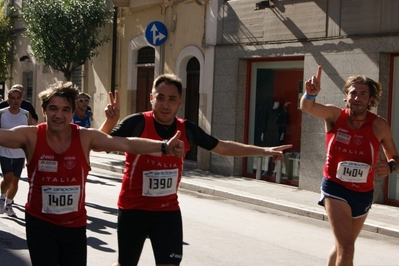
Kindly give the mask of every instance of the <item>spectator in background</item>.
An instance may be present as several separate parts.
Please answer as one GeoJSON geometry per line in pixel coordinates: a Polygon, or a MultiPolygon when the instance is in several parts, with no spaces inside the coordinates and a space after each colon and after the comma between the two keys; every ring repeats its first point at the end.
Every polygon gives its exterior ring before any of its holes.
{"type": "MultiPolygon", "coordinates": [[[[3,179],[1,183],[0,206],[0,214],[6,212],[8,216],[15,217],[16,215],[12,207],[13,201],[18,189],[18,184],[25,162],[25,155],[23,149],[13,149],[0,146],[0,162],[3,175],[3,179]]],[[[7,102],[9,103],[9,107],[0,109],[0,128],[7,129],[22,125],[32,125],[32,118],[30,114],[27,110],[21,109],[22,95],[21,90],[14,88],[8,92],[8,97],[7,102]]]]}
{"type": "MultiPolygon", "coordinates": [[[[33,124],[37,124],[38,120],[38,116],[32,104],[28,101],[24,100],[25,91],[23,86],[20,84],[16,84],[12,86],[11,90],[15,88],[16,89],[17,89],[21,92],[22,96],[22,102],[20,108],[27,110],[30,113],[33,120],[33,124]]],[[[2,100],[2,102],[0,102],[0,109],[2,109],[9,106],[9,104],[7,100],[2,100]]]]}
{"type": "Polygon", "coordinates": [[[83,127],[90,128],[91,126],[91,122],[93,119],[93,114],[88,106],[90,99],[90,95],[84,92],[80,92],[76,101],[77,103],[75,112],[73,118],[71,122],[83,127]]]}

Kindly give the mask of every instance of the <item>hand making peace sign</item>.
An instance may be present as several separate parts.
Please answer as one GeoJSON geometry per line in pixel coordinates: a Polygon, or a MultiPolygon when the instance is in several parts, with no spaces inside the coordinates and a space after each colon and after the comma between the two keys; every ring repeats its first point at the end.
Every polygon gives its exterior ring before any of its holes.
{"type": "Polygon", "coordinates": [[[112,121],[116,123],[119,119],[120,115],[120,111],[119,94],[117,90],[115,92],[115,97],[112,92],[109,92],[109,105],[108,103],[104,111],[107,119],[112,121]]]}

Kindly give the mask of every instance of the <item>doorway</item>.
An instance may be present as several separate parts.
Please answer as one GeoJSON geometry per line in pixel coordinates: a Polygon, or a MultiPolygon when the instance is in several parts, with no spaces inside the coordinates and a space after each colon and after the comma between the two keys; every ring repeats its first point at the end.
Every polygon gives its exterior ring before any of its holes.
{"type": "Polygon", "coordinates": [[[154,78],[154,68],[152,67],[138,67],[137,82],[136,108],[136,112],[142,112],[151,110],[150,95],[152,89],[154,78]]]}
{"type": "MultiPolygon", "coordinates": [[[[186,97],[185,100],[185,118],[197,124],[198,124],[199,108],[199,91],[200,69],[200,64],[198,60],[194,57],[188,61],[186,69],[187,75],[186,97]]],[[[190,148],[189,152],[187,153],[185,158],[188,160],[197,161],[197,145],[193,144],[190,148]]]]}
{"type": "Polygon", "coordinates": [[[248,143],[263,147],[291,144],[294,146],[286,151],[283,162],[272,162],[269,157],[249,157],[244,164],[246,175],[264,180],[298,186],[299,182],[300,159],[301,127],[302,113],[299,107],[299,100],[303,93],[303,59],[299,60],[287,61],[275,61],[253,62],[249,62],[250,74],[250,84],[248,90],[249,97],[248,126],[248,143]]]}

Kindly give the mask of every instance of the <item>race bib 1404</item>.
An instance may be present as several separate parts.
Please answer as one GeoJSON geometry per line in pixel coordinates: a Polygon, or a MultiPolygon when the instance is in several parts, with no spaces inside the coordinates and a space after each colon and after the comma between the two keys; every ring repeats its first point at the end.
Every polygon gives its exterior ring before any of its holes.
{"type": "Polygon", "coordinates": [[[363,163],[351,161],[343,161],[338,164],[337,169],[337,175],[336,177],[342,181],[346,182],[359,183],[366,183],[367,181],[367,177],[370,169],[370,165],[363,163]]]}

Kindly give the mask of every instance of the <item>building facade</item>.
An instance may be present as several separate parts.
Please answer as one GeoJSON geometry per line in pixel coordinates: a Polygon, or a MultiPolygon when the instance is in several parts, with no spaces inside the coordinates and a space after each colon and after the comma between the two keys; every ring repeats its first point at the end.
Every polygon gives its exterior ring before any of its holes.
{"type": "MultiPolygon", "coordinates": [[[[102,47],[99,57],[93,59],[87,73],[88,84],[92,84],[100,77],[109,77],[112,50],[116,51],[115,86],[119,93],[121,101],[121,116],[150,109],[150,103],[149,96],[154,78],[163,73],[173,73],[179,76],[183,82],[183,95],[184,103],[179,112],[178,116],[187,118],[199,124],[206,132],[211,133],[213,92],[214,55],[216,40],[216,19],[217,15],[212,13],[215,8],[210,7],[219,3],[200,0],[178,1],[148,0],[146,1],[114,1],[117,11],[116,43],[114,48],[109,50],[107,46],[102,47]],[[162,25],[167,29],[161,30],[162,25]]],[[[189,157],[199,168],[207,170],[211,168],[211,156],[210,152],[195,148],[190,152],[189,157]]],[[[106,79],[100,84],[111,84],[106,79]]]]}
{"type": "MultiPolygon", "coordinates": [[[[199,168],[223,175],[244,176],[296,186],[304,190],[319,191],[325,157],[325,135],[323,122],[299,111],[299,100],[303,93],[303,81],[315,74],[318,65],[323,65],[322,89],[316,101],[344,107],[342,88],[348,75],[363,74],[380,82],[383,86],[383,98],[376,112],[391,123],[396,143],[399,144],[399,125],[393,122],[399,118],[399,110],[393,103],[399,101],[399,17],[395,16],[399,8],[399,2],[394,0],[271,0],[267,1],[245,0],[114,0],[116,15],[113,24],[103,30],[114,40],[101,47],[99,56],[86,63],[77,77],[81,84],[82,90],[92,95],[92,108],[94,112],[93,126],[98,127],[104,119],[103,111],[108,101],[108,91],[118,89],[121,100],[121,117],[149,109],[149,95],[153,79],[161,73],[174,73],[183,79],[184,103],[178,115],[195,121],[207,132],[218,138],[265,146],[292,143],[294,147],[286,152],[284,162],[274,163],[264,158],[239,158],[218,156],[202,149],[194,149],[188,157],[199,168]]],[[[19,60],[13,68],[15,81],[23,83],[25,73],[32,73],[32,95],[36,95],[45,85],[64,78],[29,58],[30,62],[19,60]]],[[[399,206],[399,174],[385,179],[376,177],[375,202],[399,206]]],[[[29,54],[29,42],[20,35],[18,43],[18,59],[29,54]]],[[[33,100],[37,107],[39,100],[33,100]]]]}
{"type": "Polygon", "coordinates": [[[3,81],[5,90],[2,92],[4,93],[3,98],[6,99],[8,91],[14,84],[23,84],[25,91],[25,99],[31,102],[33,106],[34,106],[39,117],[39,122],[44,120],[40,109],[40,102],[37,95],[40,91],[45,89],[47,86],[55,81],[63,78],[63,74],[53,70],[36,61],[31,55],[29,46],[30,42],[24,35],[26,27],[24,22],[21,18],[21,10],[24,3],[22,0],[9,0],[5,3],[8,7],[6,10],[7,14],[11,16],[13,20],[16,38],[14,44],[15,51],[14,60],[14,64],[10,68],[12,78],[11,80],[3,81]]]}
{"type": "MultiPolygon", "coordinates": [[[[375,112],[385,118],[391,123],[396,143],[399,144],[398,126],[393,123],[399,116],[398,110],[393,103],[398,100],[398,74],[397,55],[399,48],[399,29],[398,18],[394,12],[399,10],[399,3],[395,1],[326,0],[306,1],[255,1],[219,1],[217,44],[215,54],[215,64],[212,133],[223,138],[265,144],[259,137],[265,134],[263,118],[272,111],[275,102],[288,103],[284,138],[280,139],[280,143],[293,143],[294,147],[284,161],[284,167],[278,166],[282,173],[281,180],[285,183],[297,182],[299,188],[318,192],[325,158],[325,135],[323,122],[309,115],[300,113],[298,100],[303,92],[303,81],[315,74],[318,65],[323,65],[322,90],[316,100],[322,103],[331,103],[344,108],[342,88],[348,76],[359,74],[363,74],[380,82],[383,86],[383,99],[375,112]]],[[[231,174],[253,175],[255,169],[262,167],[262,172],[271,165],[254,163],[254,158],[242,159],[211,158],[215,170],[220,165],[232,170],[231,174]]],[[[387,179],[376,177],[375,201],[397,205],[398,195],[398,177],[395,173],[387,179]]],[[[271,174],[266,172],[266,178],[271,174]]]]}

